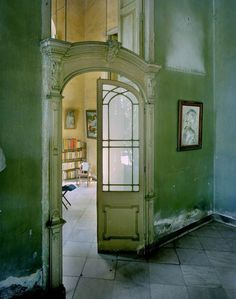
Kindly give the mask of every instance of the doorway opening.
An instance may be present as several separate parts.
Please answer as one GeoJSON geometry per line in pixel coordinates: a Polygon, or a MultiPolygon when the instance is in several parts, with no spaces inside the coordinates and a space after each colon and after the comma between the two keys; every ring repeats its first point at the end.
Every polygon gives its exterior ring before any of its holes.
{"type": "Polygon", "coordinates": [[[97,91],[96,82],[98,78],[105,75],[105,73],[97,72],[91,72],[82,74],[72,78],[65,86],[62,93],[63,97],[62,104],[62,186],[74,186],[75,190],[65,193],[70,204],[64,202],[66,206],[62,206],[62,217],[66,222],[63,227],[63,240],[62,244],[63,262],[63,283],[66,289],[67,295],[73,292],[88,259],[97,255],[97,198],[96,194],[97,186],[97,141],[96,122],[92,123],[95,130],[88,126],[92,116],[96,116],[97,102],[97,91]],[[81,177],[82,167],[83,163],[88,163],[87,178],[81,177]],[[72,125],[68,127],[67,120],[71,113],[73,117],[72,125]]]}
{"type": "MultiPolygon", "coordinates": [[[[144,246],[152,242],[153,233],[152,229],[154,193],[154,170],[153,166],[154,148],[154,106],[156,97],[155,86],[155,79],[156,73],[160,70],[159,66],[146,63],[143,59],[118,45],[113,50],[113,44],[108,42],[104,43],[99,42],[77,43],[66,43],[51,39],[46,39],[41,44],[41,49],[43,57],[43,87],[42,91],[43,105],[42,113],[43,113],[44,130],[42,131],[43,149],[44,153],[43,158],[43,197],[42,201],[43,205],[43,223],[47,223],[47,227],[43,227],[43,236],[44,244],[43,259],[45,267],[51,271],[45,271],[45,281],[48,281],[47,274],[49,278],[50,287],[59,287],[62,281],[62,228],[64,221],[62,217],[62,206],[61,197],[62,187],[61,183],[62,179],[62,150],[62,93],[67,83],[73,78],[78,75],[91,72],[113,72],[127,78],[133,82],[138,86],[142,101],[143,124],[145,140],[143,156],[145,152],[145,164],[141,165],[143,173],[145,186],[142,200],[145,207],[143,214],[144,227],[146,237],[144,246]]],[[[106,206],[106,223],[109,223],[112,217],[125,210],[121,206],[110,209],[106,206]]],[[[132,219],[137,220],[136,213],[138,209],[134,207],[132,219]]],[[[111,237],[115,243],[121,240],[115,240],[113,232],[111,236],[106,235],[107,239],[111,237]]],[[[127,198],[126,196],[118,203],[126,202],[127,198]]],[[[131,86],[129,84],[125,87],[128,91],[131,86]]],[[[130,239],[131,234],[127,235],[130,239]]],[[[127,237],[123,234],[123,238],[127,237]]],[[[126,244],[125,240],[122,244],[126,244]]]]}
{"type": "Polygon", "coordinates": [[[83,271],[86,271],[87,265],[94,258],[100,258],[105,256],[97,251],[107,250],[113,252],[108,256],[112,259],[119,249],[134,250],[141,238],[143,225],[140,221],[143,217],[143,192],[139,192],[143,187],[143,179],[140,180],[139,165],[143,165],[143,155],[139,153],[140,143],[140,133],[143,125],[141,99],[137,85],[131,82],[127,78],[114,73],[106,72],[89,72],[77,76],[71,79],[63,89],[62,112],[62,186],[74,186],[71,191],[65,194],[67,200],[62,201],[62,216],[66,223],[63,227],[63,282],[68,291],[71,284],[77,282],[83,271]],[[87,162],[89,166],[87,178],[81,177],[82,164],[87,162]],[[120,226],[118,221],[121,216],[128,229],[124,229],[124,225],[120,226]],[[135,203],[135,198],[139,198],[140,204],[135,203]],[[100,184],[97,192],[97,178],[100,184]],[[97,131],[97,115],[99,123],[97,131]],[[106,158],[106,154],[110,156],[110,160],[106,158]],[[122,184],[118,183],[121,177],[122,184]],[[103,163],[97,163],[97,159],[103,163]],[[123,244],[129,244],[128,248],[123,244]],[[104,104],[99,105],[98,101],[104,104]],[[113,117],[113,121],[108,119],[113,117]],[[135,243],[132,248],[131,243],[135,243]],[[107,79],[112,78],[117,80],[107,79]]]}

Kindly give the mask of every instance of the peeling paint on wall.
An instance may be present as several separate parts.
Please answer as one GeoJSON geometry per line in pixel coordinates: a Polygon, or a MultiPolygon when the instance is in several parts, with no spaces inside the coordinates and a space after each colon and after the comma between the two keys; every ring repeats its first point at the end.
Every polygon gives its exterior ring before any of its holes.
{"type": "MultiPolygon", "coordinates": [[[[42,285],[42,271],[40,268],[38,271],[34,273],[29,276],[21,277],[15,277],[11,276],[9,277],[5,280],[0,282],[0,295],[4,293],[5,290],[14,286],[14,289],[25,291],[27,291],[32,289],[35,287],[41,287],[42,285]],[[18,288],[15,287],[17,286],[18,288]]],[[[6,295],[4,295],[4,298],[8,298],[6,293],[6,295]]]]}
{"type": "Polygon", "coordinates": [[[163,236],[178,230],[190,224],[199,220],[205,216],[206,216],[212,213],[213,212],[206,212],[199,209],[195,209],[190,211],[184,210],[180,211],[178,214],[175,212],[172,217],[167,218],[163,218],[161,214],[161,212],[156,214],[155,213],[154,222],[154,231],[157,239],[163,236]]]}

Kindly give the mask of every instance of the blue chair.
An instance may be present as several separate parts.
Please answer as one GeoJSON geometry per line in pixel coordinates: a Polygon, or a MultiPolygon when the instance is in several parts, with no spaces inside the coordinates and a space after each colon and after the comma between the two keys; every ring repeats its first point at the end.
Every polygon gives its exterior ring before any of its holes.
{"type": "Polygon", "coordinates": [[[72,184],[68,185],[66,185],[62,186],[62,203],[66,209],[68,209],[66,205],[63,200],[64,198],[66,202],[71,206],[71,204],[67,198],[65,197],[67,196],[65,196],[68,191],[70,192],[74,190],[75,188],[76,190],[76,186],[72,184]]]}

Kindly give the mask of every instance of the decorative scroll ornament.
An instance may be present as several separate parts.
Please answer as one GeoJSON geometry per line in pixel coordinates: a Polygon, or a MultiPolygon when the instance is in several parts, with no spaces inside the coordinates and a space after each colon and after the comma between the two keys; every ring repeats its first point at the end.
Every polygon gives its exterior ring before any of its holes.
{"type": "Polygon", "coordinates": [[[56,90],[60,89],[60,71],[61,63],[51,58],[50,61],[51,62],[50,69],[50,90],[56,89],[56,90]]]}
{"type": "Polygon", "coordinates": [[[114,60],[117,56],[121,47],[121,43],[120,43],[116,40],[108,40],[107,43],[108,46],[106,60],[109,62],[113,62],[114,60]]]}
{"type": "Polygon", "coordinates": [[[60,91],[60,87],[61,83],[60,79],[61,77],[61,61],[57,58],[52,55],[52,54],[45,51],[44,53],[43,60],[44,71],[43,80],[43,85],[44,93],[48,96],[53,92],[57,91],[56,92],[60,91]]]}
{"type": "Polygon", "coordinates": [[[150,74],[146,77],[146,85],[147,95],[150,102],[153,102],[151,101],[155,100],[156,94],[156,88],[157,82],[156,77],[154,73],[150,74]]]}

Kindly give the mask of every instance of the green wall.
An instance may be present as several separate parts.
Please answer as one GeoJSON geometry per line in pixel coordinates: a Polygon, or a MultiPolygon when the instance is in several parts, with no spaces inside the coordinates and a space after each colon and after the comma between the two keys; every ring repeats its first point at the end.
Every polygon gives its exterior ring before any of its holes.
{"type": "MultiPolygon", "coordinates": [[[[213,211],[213,189],[215,193],[215,211],[236,218],[236,186],[235,182],[236,172],[236,124],[234,114],[236,107],[235,95],[236,91],[236,34],[234,29],[236,25],[236,2],[232,0],[217,0],[155,0],[155,62],[162,66],[158,79],[158,95],[156,109],[155,132],[155,188],[156,194],[154,227],[156,238],[180,228],[189,223],[199,219],[213,211]],[[183,152],[177,152],[177,103],[179,99],[200,101],[204,103],[203,122],[203,149],[183,152]],[[215,3],[216,12],[215,25],[215,36],[212,24],[213,3],[215,3]],[[215,168],[215,190],[213,185],[213,172],[215,168]],[[215,68],[214,77],[212,67],[214,61],[215,68]],[[215,96],[213,102],[213,87],[215,96]]],[[[41,189],[42,181],[41,174],[41,57],[39,46],[41,35],[41,1],[24,0],[18,1],[0,1],[0,58],[0,144],[6,155],[7,167],[0,175],[0,284],[10,276],[17,277],[29,276],[42,268],[42,226],[41,189]]]]}
{"type": "Polygon", "coordinates": [[[155,128],[156,132],[155,163],[155,181],[157,198],[155,204],[155,212],[154,227],[157,238],[165,234],[176,230],[192,222],[200,219],[212,211],[213,195],[213,150],[214,142],[213,123],[214,119],[213,108],[212,81],[212,2],[205,0],[156,0],[155,5],[155,62],[162,66],[158,80],[158,96],[156,108],[156,119],[155,128]],[[202,149],[196,150],[177,152],[177,104],[179,99],[198,101],[203,102],[203,136],[202,149]]]}
{"type": "Polygon", "coordinates": [[[0,89],[0,145],[6,154],[7,168],[0,175],[0,283],[10,276],[17,277],[27,276],[42,268],[42,231],[41,216],[42,212],[41,203],[41,186],[42,182],[41,173],[41,58],[39,46],[41,35],[41,1],[24,0],[18,1],[11,0],[7,1],[0,1],[0,89]]]}
{"type": "Polygon", "coordinates": [[[217,213],[236,218],[236,120],[235,116],[236,108],[236,30],[236,0],[227,0],[227,6],[226,1],[220,0],[216,0],[215,3],[215,62],[215,95],[216,117],[216,135],[215,158],[215,209],[217,213]]]}

